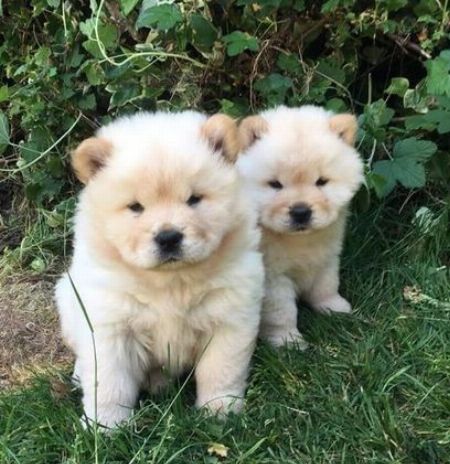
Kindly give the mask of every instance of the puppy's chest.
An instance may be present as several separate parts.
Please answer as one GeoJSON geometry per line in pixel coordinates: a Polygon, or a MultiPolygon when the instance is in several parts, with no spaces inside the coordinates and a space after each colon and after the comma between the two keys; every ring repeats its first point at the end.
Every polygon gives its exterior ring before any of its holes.
{"type": "Polygon", "coordinates": [[[202,311],[203,304],[208,295],[205,291],[193,292],[188,292],[175,287],[164,292],[154,291],[147,293],[136,293],[135,298],[139,303],[139,310],[129,317],[127,325],[135,342],[145,349],[150,357],[159,364],[165,365],[174,370],[182,369],[193,362],[205,338],[212,328],[212,324],[209,320],[210,316],[207,311],[202,311]]]}
{"type": "Polygon", "coordinates": [[[265,252],[265,263],[268,270],[278,274],[309,274],[314,273],[328,262],[332,253],[329,246],[326,244],[319,245],[308,243],[289,243],[281,242],[277,243],[267,244],[265,252]]]}

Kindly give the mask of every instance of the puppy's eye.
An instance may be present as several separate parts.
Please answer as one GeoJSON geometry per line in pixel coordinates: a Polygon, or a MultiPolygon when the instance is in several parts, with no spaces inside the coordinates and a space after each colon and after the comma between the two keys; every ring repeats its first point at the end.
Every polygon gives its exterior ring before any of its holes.
{"type": "Polygon", "coordinates": [[[316,186],[323,186],[327,184],[329,180],[323,177],[319,177],[319,178],[316,182],[316,186]]]}
{"type": "Polygon", "coordinates": [[[202,198],[202,196],[193,194],[193,195],[190,196],[186,202],[188,206],[193,206],[201,202],[202,198]]]}
{"type": "Polygon", "coordinates": [[[128,205],[128,209],[132,211],[133,212],[137,213],[141,213],[144,211],[144,207],[138,202],[134,202],[128,205]]]}
{"type": "Polygon", "coordinates": [[[284,187],[283,186],[278,180],[271,180],[273,181],[269,181],[268,184],[270,187],[276,190],[280,190],[284,187]]]}

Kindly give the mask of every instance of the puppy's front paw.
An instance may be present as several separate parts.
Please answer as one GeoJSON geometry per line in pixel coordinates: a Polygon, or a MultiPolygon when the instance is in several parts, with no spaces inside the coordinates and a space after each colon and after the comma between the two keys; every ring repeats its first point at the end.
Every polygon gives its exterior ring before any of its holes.
{"type": "Polygon", "coordinates": [[[231,412],[236,414],[240,412],[244,406],[244,402],[243,398],[235,396],[229,395],[219,396],[208,401],[200,401],[198,398],[197,401],[196,406],[206,411],[209,415],[218,417],[223,420],[231,412]]]}
{"type": "Polygon", "coordinates": [[[121,423],[127,420],[131,416],[132,410],[121,406],[109,406],[107,407],[103,406],[98,408],[97,412],[97,416],[95,416],[95,412],[89,413],[85,412],[85,415],[80,418],[81,425],[86,429],[90,425],[92,425],[96,422],[99,427],[98,430],[102,432],[106,432],[117,427],[121,423]]]}
{"type": "Polygon", "coordinates": [[[291,330],[273,330],[264,334],[263,338],[276,348],[287,345],[288,346],[296,346],[300,350],[304,350],[308,348],[308,343],[304,339],[300,332],[296,328],[291,330]]]}
{"type": "Polygon", "coordinates": [[[342,297],[338,294],[333,296],[319,302],[315,303],[312,305],[315,310],[321,313],[328,314],[331,312],[344,313],[351,313],[352,309],[351,305],[346,299],[342,297]]]}

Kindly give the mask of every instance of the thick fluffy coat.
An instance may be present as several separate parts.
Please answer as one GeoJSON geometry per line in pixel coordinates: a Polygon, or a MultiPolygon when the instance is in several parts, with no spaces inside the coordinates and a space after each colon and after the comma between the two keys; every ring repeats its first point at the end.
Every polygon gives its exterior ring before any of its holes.
{"type": "Polygon", "coordinates": [[[238,151],[238,133],[234,121],[223,115],[208,117],[188,111],[179,113],[143,113],[120,119],[100,129],[95,137],[85,140],[73,153],[72,164],[80,180],[86,184],[80,195],[75,221],[75,243],[73,260],[69,272],[57,283],[56,296],[64,338],[76,354],[75,374],[81,383],[85,416],[110,427],[129,417],[141,386],[149,384],[154,391],[165,383],[167,376],[177,375],[195,366],[198,407],[206,406],[213,412],[239,411],[242,404],[249,364],[258,330],[263,289],[263,264],[258,248],[259,234],[254,213],[242,193],[234,161],[238,151]],[[97,406],[95,400],[95,361],[90,329],[75,290],[76,288],[94,331],[97,353],[97,406]]]}
{"type": "Polygon", "coordinates": [[[246,150],[238,163],[241,172],[245,178],[248,191],[257,206],[260,224],[263,232],[262,245],[266,270],[266,287],[260,335],[276,346],[292,341],[305,345],[297,326],[297,312],[296,299],[298,295],[318,311],[350,312],[352,306],[338,293],[339,281],[339,260],[344,235],[348,204],[363,180],[363,167],[359,155],[353,147],[357,127],[356,120],[351,114],[335,115],[319,107],[309,106],[298,108],[288,108],[282,106],[245,119],[240,126],[241,139],[246,150]]]}

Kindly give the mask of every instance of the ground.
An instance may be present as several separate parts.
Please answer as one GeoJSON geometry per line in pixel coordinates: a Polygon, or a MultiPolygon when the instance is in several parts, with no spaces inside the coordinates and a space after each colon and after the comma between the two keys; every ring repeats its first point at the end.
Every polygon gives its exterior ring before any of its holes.
{"type": "MultiPolygon", "coordinates": [[[[49,285],[26,281],[18,284],[27,295],[21,301],[18,289],[2,290],[2,312],[11,314],[2,316],[2,332],[10,320],[17,320],[20,328],[13,334],[14,343],[7,343],[5,352],[18,345],[25,360],[54,365],[49,369],[27,377],[25,385],[14,385],[0,392],[0,463],[6,463],[194,463],[290,464],[307,463],[374,463],[435,464],[450,463],[450,340],[449,273],[450,253],[445,204],[439,202],[429,206],[432,214],[426,222],[413,221],[419,204],[407,208],[380,206],[352,218],[343,260],[343,294],[354,304],[354,315],[329,317],[315,314],[300,304],[299,326],[312,346],[305,352],[289,349],[274,350],[260,343],[255,353],[244,413],[225,422],[207,418],[193,408],[194,386],[189,377],[155,398],[144,394],[133,421],[110,435],[97,434],[95,430],[84,430],[79,423],[80,397],[69,381],[70,368],[57,340],[53,316],[36,317],[36,312],[50,311],[49,285]],[[33,321],[34,337],[28,337],[27,323],[33,321]],[[5,308],[6,295],[11,295],[5,308]]],[[[6,354],[16,360],[18,354],[6,354]]]]}
{"type": "Polygon", "coordinates": [[[39,372],[45,371],[49,366],[64,365],[70,362],[71,356],[64,346],[60,337],[56,313],[53,306],[52,282],[31,276],[5,278],[0,288],[0,389],[24,383],[39,372]]]}

